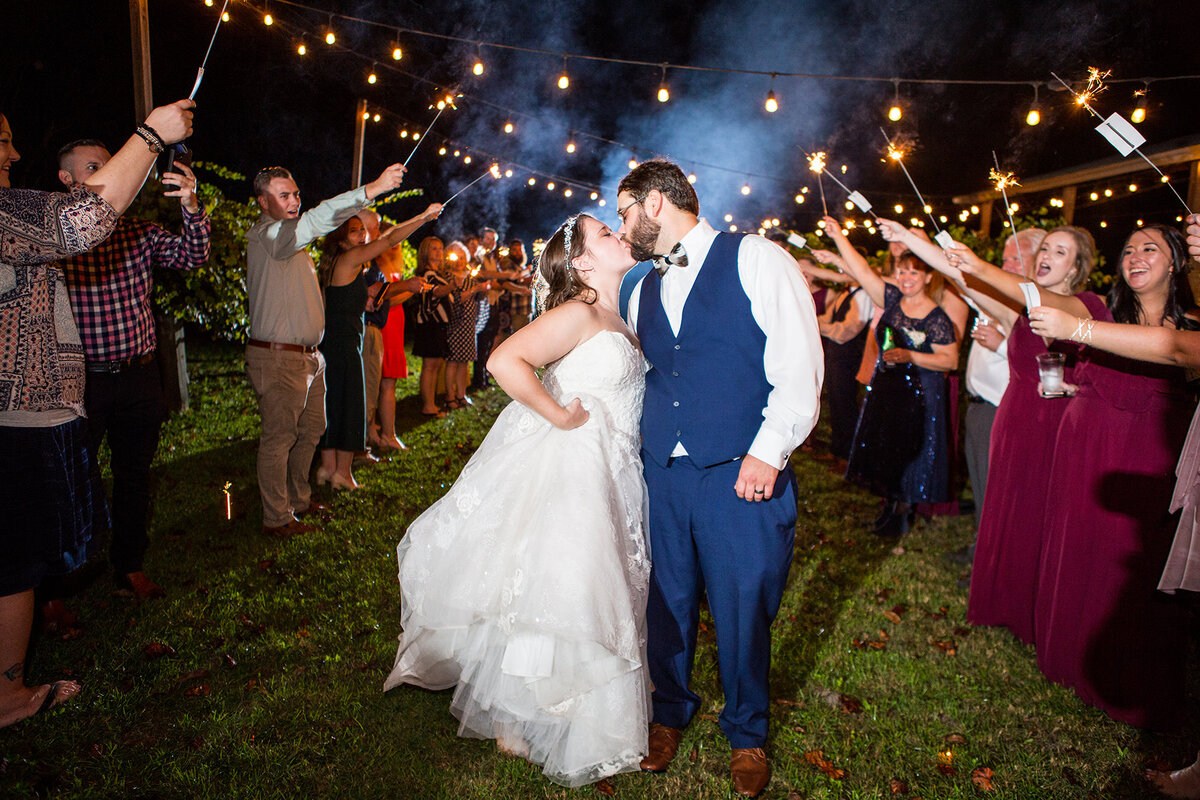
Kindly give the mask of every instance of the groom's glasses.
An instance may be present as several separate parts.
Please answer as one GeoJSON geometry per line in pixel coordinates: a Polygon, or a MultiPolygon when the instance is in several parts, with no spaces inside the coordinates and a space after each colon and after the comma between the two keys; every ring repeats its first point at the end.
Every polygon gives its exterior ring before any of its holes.
{"type": "Polygon", "coordinates": [[[622,208],[619,208],[617,212],[618,217],[622,225],[626,224],[625,216],[629,209],[635,205],[638,205],[643,202],[649,196],[646,194],[632,201],[622,208]]]}

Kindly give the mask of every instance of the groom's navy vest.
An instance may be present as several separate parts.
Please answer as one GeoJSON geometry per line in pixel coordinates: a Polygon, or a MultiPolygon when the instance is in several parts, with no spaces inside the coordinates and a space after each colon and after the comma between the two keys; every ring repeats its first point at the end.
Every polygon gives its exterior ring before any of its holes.
{"type": "Polygon", "coordinates": [[[661,302],[661,277],[653,270],[644,278],[639,299],[637,330],[644,354],[653,368],[647,373],[642,421],[642,447],[655,462],[665,465],[677,443],[681,441],[694,463],[706,467],[745,455],[760,427],[770,390],[763,364],[766,336],[752,316],[750,300],[740,281],[737,255],[744,234],[717,234],[685,304],[678,336],[673,333],[661,302]]]}

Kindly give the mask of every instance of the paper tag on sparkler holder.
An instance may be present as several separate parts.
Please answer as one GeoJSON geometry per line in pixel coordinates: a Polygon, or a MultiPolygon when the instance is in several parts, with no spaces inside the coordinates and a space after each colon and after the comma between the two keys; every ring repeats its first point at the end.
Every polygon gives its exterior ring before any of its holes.
{"type": "Polygon", "coordinates": [[[847,199],[856,206],[864,213],[869,213],[872,208],[871,204],[858,190],[848,193],[847,199]]]}
{"type": "Polygon", "coordinates": [[[1036,285],[1031,282],[1021,282],[1019,286],[1025,298],[1026,306],[1027,311],[1032,309],[1041,305],[1040,294],[1036,285]]]}
{"type": "Polygon", "coordinates": [[[805,238],[799,234],[791,231],[787,236],[788,243],[798,248],[803,249],[808,248],[808,244],[805,238]]]}
{"type": "Polygon", "coordinates": [[[1103,135],[1122,156],[1127,156],[1147,141],[1121,114],[1115,112],[1096,127],[1097,131],[1103,135]]]}
{"type": "Polygon", "coordinates": [[[944,230],[938,232],[934,237],[935,242],[944,250],[950,249],[955,243],[950,233],[944,230]]]}

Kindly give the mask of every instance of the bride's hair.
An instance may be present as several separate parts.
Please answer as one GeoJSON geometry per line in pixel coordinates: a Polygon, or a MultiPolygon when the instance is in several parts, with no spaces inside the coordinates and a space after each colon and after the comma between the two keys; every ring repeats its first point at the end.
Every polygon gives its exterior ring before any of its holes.
{"type": "Polygon", "coordinates": [[[545,245],[538,259],[538,284],[544,283],[536,293],[540,296],[538,306],[539,313],[547,311],[571,299],[579,299],[589,305],[597,300],[596,292],[581,279],[578,271],[569,264],[583,254],[586,248],[580,220],[585,217],[595,219],[589,215],[579,214],[568,218],[550,238],[545,245]]]}

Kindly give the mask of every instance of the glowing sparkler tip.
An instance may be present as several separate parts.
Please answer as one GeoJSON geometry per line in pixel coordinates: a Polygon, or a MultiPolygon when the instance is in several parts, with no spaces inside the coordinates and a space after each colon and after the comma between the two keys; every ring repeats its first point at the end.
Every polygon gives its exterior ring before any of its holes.
{"type": "Polygon", "coordinates": [[[496,179],[498,179],[502,176],[498,164],[493,163],[489,169],[490,174],[496,179]]]}
{"type": "Polygon", "coordinates": [[[823,172],[826,165],[826,153],[823,151],[819,151],[812,154],[809,159],[810,170],[816,173],[820,173],[823,172]]]}
{"type": "Polygon", "coordinates": [[[989,178],[994,184],[996,191],[1002,191],[1010,187],[1021,186],[1012,172],[1002,172],[994,168],[989,171],[989,178]]]}

